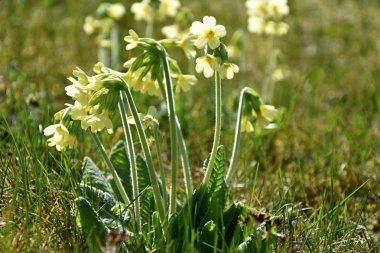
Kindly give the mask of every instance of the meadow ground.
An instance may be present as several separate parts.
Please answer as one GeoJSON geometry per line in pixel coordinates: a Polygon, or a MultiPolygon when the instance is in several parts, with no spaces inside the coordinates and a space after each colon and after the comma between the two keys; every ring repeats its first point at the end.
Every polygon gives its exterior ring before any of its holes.
{"type": "MultiPolygon", "coordinates": [[[[280,62],[288,72],[287,78],[277,84],[272,104],[284,111],[278,128],[264,135],[243,134],[238,165],[240,171],[234,176],[229,198],[235,200],[239,199],[258,211],[280,216],[279,231],[285,236],[278,249],[283,252],[377,252],[380,248],[380,42],[380,2],[367,0],[327,1],[312,0],[308,1],[290,0],[290,14],[286,19],[290,27],[288,35],[274,40],[274,45],[281,50],[280,62]]],[[[1,252],[62,252],[83,251],[85,247],[83,237],[76,225],[73,210],[74,190],[81,177],[81,162],[84,154],[94,158],[98,156],[89,138],[83,137],[81,146],[76,150],[60,153],[48,147],[41,130],[52,123],[53,115],[66,100],[63,87],[67,84],[66,78],[77,65],[88,71],[97,60],[97,50],[92,38],[88,37],[82,29],[85,16],[93,14],[100,1],[22,1],[0,0],[0,248],[1,252]]],[[[183,94],[180,99],[186,102],[178,108],[185,131],[195,182],[201,171],[202,162],[210,151],[213,133],[213,105],[209,96],[212,85],[205,79],[200,79],[189,96],[183,94]]],[[[268,58],[268,38],[245,33],[245,56],[236,80],[223,82],[223,98],[226,102],[223,115],[222,144],[226,145],[226,153],[231,152],[233,138],[236,104],[240,88],[248,84],[259,92],[266,74],[265,68],[268,58]]],[[[198,1],[182,1],[182,5],[189,7],[198,19],[206,15],[212,15],[227,28],[229,39],[235,30],[247,27],[244,1],[198,1]]],[[[134,21],[129,11],[126,18],[120,23],[125,35],[130,27],[143,33],[144,23],[134,21]]],[[[108,149],[119,139],[120,131],[105,139],[108,149]]],[[[154,35],[161,36],[157,27],[154,35]]],[[[124,1],[128,9],[131,1],[124,1]]],[[[123,59],[127,59],[127,53],[122,53],[123,59]]],[[[142,106],[147,101],[141,98],[142,106]]]]}

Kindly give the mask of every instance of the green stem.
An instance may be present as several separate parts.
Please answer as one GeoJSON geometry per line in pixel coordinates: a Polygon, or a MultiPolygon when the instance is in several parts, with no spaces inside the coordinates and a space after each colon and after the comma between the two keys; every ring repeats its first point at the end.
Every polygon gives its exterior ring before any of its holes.
{"type": "Polygon", "coordinates": [[[231,159],[230,158],[230,163],[225,179],[227,183],[231,178],[234,169],[236,165],[237,158],[239,147],[241,131],[241,123],[243,110],[244,100],[245,93],[250,89],[246,87],[241,91],[240,95],[237,118],[236,124],[234,141],[231,159]]]}
{"type": "Polygon", "coordinates": [[[128,149],[128,153],[130,161],[130,169],[132,177],[133,197],[135,200],[135,215],[137,223],[138,231],[141,231],[140,204],[140,201],[138,197],[139,193],[138,180],[136,164],[135,156],[135,152],[133,143],[133,139],[130,127],[128,123],[126,110],[125,109],[125,102],[121,91],[120,93],[119,110],[122,121],[122,123],[124,131],[125,140],[127,144],[128,149]]]}
{"type": "Polygon", "coordinates": [[[164,73],[166,95],[168,107],[168,115],[170,123],[171,157],[171,167],[172,171],[171,180],[172,186],[171,184],[170,201],[170,206],[169,211],[170,215],[174,214],[176,207],[176,201],[177,181],[177,177],[178,171],[177,164],[178,160],[177,153],[177,129],[175,109],[174,97],[171,79],[169,65],[165,50],[162,46],[162,49],[164,54],[162,58],[164,73]]]}
{"type": "Polygon", "coordinates": [[[130,88],[126,88],[123,96],[125,96],[129,106],[130,110],[135,121],[137,130],[142,147],[147,163],[148,168],[153,190],[155,200],[160,217],[161,222],[165,224],[165,211],[162,198],[160,194],[159,185],[156,173],[154,168],[154,164],[143,126],[142,125],[138,112],[131,93],[129,89],[130,88]]]}
{"type": "Polygon", "coordinates": [[[125,190],[115,169],[106,152],[97,134],[90,132],[93,139],[105,161],[107,166],[111,172],[114,180],[115,180],[116,185],[125,204],[128,205],[130,204],[130,200],[129,200],[125,190]]]}
{"type": "Polygon", "coordinates": [[[215,107],[215,128],[213,145],[212,150],[209,161],[203,181],[203,184],[207,184],[210,178],[211,174],[214,164],[218,146],[219,145],[221,129],[221,117],[222,101],[221,84],[221,79],[219,74],[216,70],[215,73],[215,102],[216,100],[215,107]]]}
{"type": "Polygon", "coordinates": [[[153,20],[153,18],[149,18],[147,22],[145,36],[148,38],[152,38],[153,36],[154,18],[153,20]]]}
{"type": "Polygon", "coordinates": [[[184,176],[187,192],[187,196],[189,197],[191,196],[193,191],[192,182],[191,172],[188,154],[185,141],[182,132],[178,118],[176,116],[177,134],[178,140],[178,144],[180,151],[182,159],[182,163],[184,172],[184,176]]]}
{"type": "Polygon", "coordinates": [[[158,135],[158,129],[154,129],[154,139],[156,150],[158,161],[162,183],[162,189],[164,205],[166,207],[168,206],[168,202],[166,184],[166,174],[165,172],[162,158],[162,154],[160,144],[160,139],[158,135]]]}
{"type": "Polygon", "coordinates": [[[119,30],[116,24],[111,28],[110,34],[111,42],[111,67],[114,68],[119,64],[119,48],[120,50],[119,41],[119,30]]]}

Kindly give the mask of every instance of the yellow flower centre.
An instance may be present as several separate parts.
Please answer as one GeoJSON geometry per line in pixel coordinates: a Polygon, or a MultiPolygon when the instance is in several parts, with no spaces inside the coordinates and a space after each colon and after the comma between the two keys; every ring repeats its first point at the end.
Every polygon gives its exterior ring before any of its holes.
{"type": "Polygon", "coordinates": [[[278,9],[278,5],[274,4],[276,5],[272,5],[272,9],[274,13],[277,13],[279,8],[278,9]]]}
{"type": "Polygon", "coordinates": [[[210,29],[206,29],[204,35],[207,39],[211,39],[215,37],[215,31],[213,29],[209,28],[210,29]]]}

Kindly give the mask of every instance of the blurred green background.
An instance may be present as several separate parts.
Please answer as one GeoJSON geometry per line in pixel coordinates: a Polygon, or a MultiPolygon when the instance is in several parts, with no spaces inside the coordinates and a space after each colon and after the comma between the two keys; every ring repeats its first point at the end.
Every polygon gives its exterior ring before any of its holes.
{"type": "MultiPolygon", "coordinates": [[[[285,19],[290,26],[289,34],[274,41],[275,46],[282,50],[281,63],[289,72],[288,77],[277,84],[272,104],[284,110],[279,128],[265,135],[243,135],[239,173],[235,176],[231,198],[253,199],[251,204],[256,207],[271,210],[282,200],[286,203],[301,203],[316,209],[324,202],[337,203],[367,180],[366,185],[347,202],[348,216],[358,220],[373,234],[371,227],[380,214],[380,2],[368,0],[350,0],[310,1],[290,0],[290,15],[285,19]],[[260,163],[255,194],[250,196],[257,165],[260,163]]],[[[0,225],[0,249],[6,251],[31,249],[69,251],[82,249],[83,245],[72,215],[73,188],[80,177],[80,161],[84,154],[96,157],[87,138],[79,150],[60,155],[47,147],[39,129],[53,123],[52,115],[68,101],[63,90],[72,71],[77,65],[88,72],[97,61],[97,48],[93,39],[83,32],[84,17],[95,14],[97,6],[103,1],[87,0],[47,0],[43,1],[1,0],[0,5],[0,168],[1,172],[0,225]]],[[[199,82],[193,89],[191,97],[182,96],[186,102],[179,107],[196,179],[201,172],[202,162],[210,150],[213,133],[213,88],[211,82],[199,77],[199,82]]],[[[246,32],[245,59],[236,78],[223,84],[224,111],[222,141],[229,155],[232,145],[237,98],[241,87],[248,85],[260,91],[268,55],[267,38],[246,32]]],[[[197,21],[205,15],[212,15],[228,30],[227,44],[234,31],[241,28],[246,30],[247,19],[244,1],[194,1],[180,1],[193,12],[197,21]]],[[[122,1],[127,10],[126,18],[118,23],[124,36],[131,27],[140,34],[144,34],[145,24],[134,20],[130,11],[131,1],[122,1]]],[[[162,38],[159,24],[155,29],[155,38],[162,38]]],[[[142,97],[140,105],[146,111],[148,100],[142,97]]],[[[121,59],[128,60],[128,54],[122,49],[121,59]]],[[[112,144],[118,137],[105,138],[112,144]]]]}

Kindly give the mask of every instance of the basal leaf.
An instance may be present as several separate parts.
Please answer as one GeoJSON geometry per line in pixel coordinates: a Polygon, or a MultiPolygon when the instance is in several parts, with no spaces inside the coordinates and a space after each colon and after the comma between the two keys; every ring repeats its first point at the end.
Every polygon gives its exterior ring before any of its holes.
{"type": "Polygon", "coordinates": [[[102,252],[101,248],[106,244],[106,240],[108,232],[107,228],[98,215],[87,200],[82,197],[80,197],[75,200],[76,208],[76,219],[78,226],[82,231],[85,237],[86,243],[89,248],[90,252],[102,252]]]}
{"type": "MultiPolygon", "coordinates": [[[[131,201],[133,198],[133,194],[131,177],[130,164],[130,160],[127,154],[126,144],[122,141],[118,141],[112,149],[110,157],[110,159],[114,167],[129,198],[131,201]]],[[[118,198],[121,199],[121,197],[116,185],[113,179],[110,181],[113,189],[117,194],[118,198]]]]}
{"type": "Polygon", "coordinates": [[[91,158],[87,157],[85,157],[83,163],[83,167],[82,167],[84,172],[82,180],[82,183],[98,189],[111,195],[112,196],[114,196],[114,193],[111,187],[103,174],[100,170],[92,160],[91,158]]]}
{"type": "Polygon", "coordinates": [[[211,220],[206,223],[203,228],[201,232],[200,239],[200,249],[201,253],[218,252],[222,252],[217,248],[217,244],[216,242],[218,238],[217,235],[217,228],[215,223],[211,220]]]}

